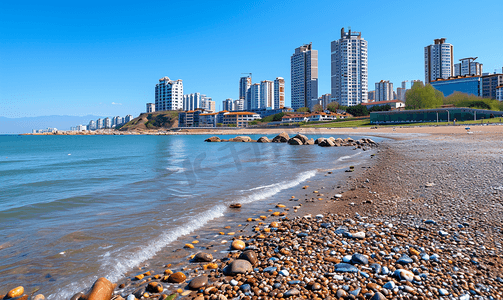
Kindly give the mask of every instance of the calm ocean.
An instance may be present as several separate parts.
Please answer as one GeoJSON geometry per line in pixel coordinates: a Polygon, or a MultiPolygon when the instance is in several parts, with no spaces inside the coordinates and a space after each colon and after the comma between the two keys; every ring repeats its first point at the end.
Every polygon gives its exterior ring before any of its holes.
{"type": "Polygon", "coordinates": [[[36,289],[50,299],[69,299],[73,294],[90,286],[97,277],[104,276],[115,282],[135,268],[166,257],[179,244],[194,237],[211,238],[206,231],[238,217],[226,207],[231,203],[238,202],[247,204],[243,215],[268,203],[288,198],[288,191],[308,181],[321,180],[325,171],[356,163],[367,153],[348,147],[291,146],[284,144],[237,143],[204,143],[205,135],[178,136],[0,136],[0,295],[21,284],[28,293],[36,289]]]}

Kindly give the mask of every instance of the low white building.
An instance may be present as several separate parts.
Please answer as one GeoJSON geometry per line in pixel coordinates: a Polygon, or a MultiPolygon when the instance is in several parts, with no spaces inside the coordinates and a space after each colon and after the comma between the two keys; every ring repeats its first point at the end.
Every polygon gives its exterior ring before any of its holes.
{"type": "Polygon", "coordinates": [[[391,100],[387,101],[378,101],[366,103],[362,103],[362,105],[369,109],[375,106],[381,106],[390,105],[391,107],[391,109],[396,109],[405,107],[405,103],[403,101],[397,100],[391,100]]]}

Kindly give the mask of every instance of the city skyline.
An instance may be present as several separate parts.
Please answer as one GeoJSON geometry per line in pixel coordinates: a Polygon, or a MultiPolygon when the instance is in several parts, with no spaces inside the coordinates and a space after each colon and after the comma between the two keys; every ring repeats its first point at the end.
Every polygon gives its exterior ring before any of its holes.
{"type": "Polygon", "coordinates": [[[266,2],[254,4],[228,3],[175,4],[178,11],[191,13],[204,18],[199,21],[187,21],[180,17],[156,21],[150,6],[136,6],[126,5],[112,15],[105,12],[116,9],[112,4],[104,4],[101,10],[95,10],[93,5],[80,4],[50,5],[29,1],[22,4],[0,3],[0,25],[10,30],[0,31],[2,43],[0,50],[0,116],[11,118],[48,115],[137,115],[145,110],[145,103],[154,101],[154,90],[151,85],[164,76],[183,80],[185,94],[200,92],[211,96],[219,107],[226,98],[239,99],[236,83],[244,72],[252,72],[254,78],[275,78],[279,75],[285,78],[285,105],[290,107],[290,59],[293,49],[310,42],[319,54],[319,95],[330,93],[330,42],[338,38],[340,28],[349,26],[361,32],[369,44],[369,86],[384,79],[397,84],[405,79],[424,79],[424,48],[438,38],[446,38],[454,47],[454,63],[465,57],[477,57],[484,66],[484,72],[500,71],[503,63],[499,49],[503,49],[503,41],[494,38],[503,26],[497,12],[503,10],[503,4],[498,1],[487,1],[486,5],[471,8],[471,12],[480,16],[484,21],[486,30],[459,22],[459,16],[465,13],[460,2],[448,1],[444,3],[426,1],[419,6],[397,2],[377,3],[362,1],[366,10],[373,11],[390,10],[395,13],[394,18],[384,19],[377,14],[347,14],[334,19],[325,17],[353,5],[348,3],[323,1],[305,7],[300,1],[283,2],[273,6],[266,2]],[[436,17],[431,13],[436,10],[450,11],[446,17],[432,22],[424,22],[436,17]],[[316,17],[317,23],[315,28],[301,24],[296,20],[316,17]],[[262,31],[267,28],[282,28],[279,36],[275,30],[262,31]],[[80,14],[69,14],[77,8],[80,14]],[[242,34],[243,27],[248,33],[242,34]],[[205,47],[192,47],[197,44],[205,47]]]}

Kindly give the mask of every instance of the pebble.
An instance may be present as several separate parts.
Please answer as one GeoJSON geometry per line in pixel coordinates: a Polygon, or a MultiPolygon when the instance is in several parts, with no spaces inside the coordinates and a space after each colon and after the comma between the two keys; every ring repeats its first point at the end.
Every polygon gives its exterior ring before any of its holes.
{"type": "Polygon", "coordinates": [[[357,254],[353,254],[351,258],[351,263],[354,264],[361,264],[365,265],[368,264],[368,258],[362,254],[356,253],[357,254]]]}
{"type": "Polygon", "coordinates": [[[204,275],[193,278],[192,280],[191,280],[188,286],[191,289],[196,290],[206,286],[208,283],[208,276],[204,275]]]}
{"type": "Polygon", "coordinates": [[[438,289],[439,294],[442,296],[448,296],[449,294],[449,292],[445,289],[442,288],[438,289]]]}
{"type": "Polygon", "coordinates": [[[184,273],[180,272],[176,272],[176,273],[171,274],[168,279],[168,282],[175,283],[183,283],[186,279],[186,275],[184,273]]]}
{"type": "Polygon", "coordinates": [[[246,260],[240,259],[238,259],[233,261],[230,265],[228,269],[228,273],[231,275],[242,274],[244,274],[253,270],[253,268],[250,262],[246,260]]]}
{"type": "Polygon", "coordinates": [[[295,296],[300,294],[300,291],[295,288],[294,288],[292,289],[291,289],[284,293],[284,296],[287,297],[295,296]]]}
{"type": "Polygon", "coordinates": [[[386,300],[386,298],[382,293],[378,292],[376,293],[372,296],[371,300],[386,300]]]}
{"type": "Polygon", "coordinates": [[[404,254],[402,254],[402,255],[397,261],[398,264],[406,265],[412,263],[413,261],[408,255],[404,254]]]}
{"type": "Polygon", "coordinates": [[[407,270],[403,269],[397,269],[394,273],[395,277],[396,277],[400,280],[405,280],[411,282],[414,278],[414,274],[411,272],[407,270]]]}
{"type": "Polygon", "coordinates": [[[343,272],[354,273],[358,273],[359,269],[354,266],[350,264],[346,263],[339,263],[334,266],[334,271],[337,272],[343,272]]]}
{"type": "Polygon", "coordinates": [[[232,242],[231,247],[234,250],[244,250],[246,248],[246,244],[241,240],[237,239],[232,242]]]}
{"type": "Polygon", "coordinates": [[[200,252],[195,255],[193,260],[197,262],[210,262],[214,259],[213,258],[212,254],[201,252],[200,252]]]}

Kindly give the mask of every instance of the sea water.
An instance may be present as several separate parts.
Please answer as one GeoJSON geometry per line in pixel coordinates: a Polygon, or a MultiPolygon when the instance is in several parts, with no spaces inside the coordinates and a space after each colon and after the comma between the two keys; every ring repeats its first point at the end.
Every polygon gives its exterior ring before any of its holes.
{"type": "Polygon", "coordinates": [[[50,299],[68,299],[75,293],[90,287],[96,278],[103,276],[115,282],[136,268],[152,261],[162,261],[185,239],[196,237],[211,240],[210,228],[241,218],[248,213],[278,199],[286,199],[289,191],[308,181],[320,179],[326,170],[335,169],[345,164],[353,164],[362,158],[365,152],[347,147],[292,146],[274,143],[205,143],[206,135],[138,136],[0,136],[0,272],[0,294],[22,284],[27,292],[37,290],[50,299]],[[242,203],[246,209],[239,215],[227,207],[231,203],[242,203]]]}

